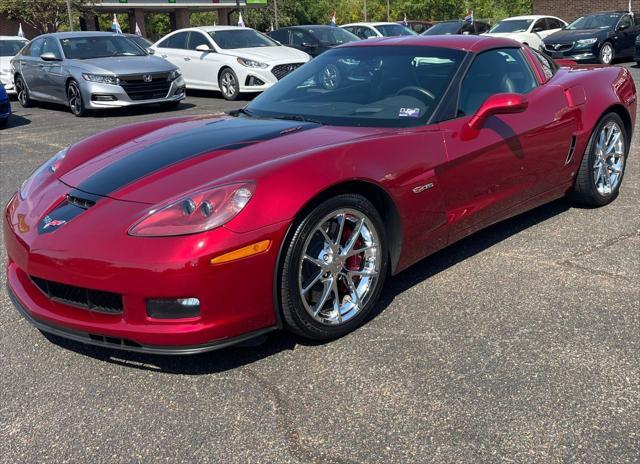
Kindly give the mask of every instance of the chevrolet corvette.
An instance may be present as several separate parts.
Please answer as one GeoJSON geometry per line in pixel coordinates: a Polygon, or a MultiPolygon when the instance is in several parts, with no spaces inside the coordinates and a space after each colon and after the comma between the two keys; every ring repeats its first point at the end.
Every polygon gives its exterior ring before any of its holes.
{"type": "Polygon", "coordinates": [[[386,279],[438,250],[492,224],[562,197],[594,207],[612,203],[620,191],[636,114],[636,89],[628,71],[620,67],[580,67],[571,62],[557,63],[518,42],[504,38],[469,36],[408,36],[349,43],[328,51],[289,75],[241,110],[220,117],[191,115],[138,123],[100,133],[60,151],[31,175],[7,204],[3,219],[9,293],[20,313],[40,330],[86,343],[133,351],[170,354],[195,353],[218,348],[283,328],[313,340],[332,340],[355,329],[373,315],[386,279]]]}

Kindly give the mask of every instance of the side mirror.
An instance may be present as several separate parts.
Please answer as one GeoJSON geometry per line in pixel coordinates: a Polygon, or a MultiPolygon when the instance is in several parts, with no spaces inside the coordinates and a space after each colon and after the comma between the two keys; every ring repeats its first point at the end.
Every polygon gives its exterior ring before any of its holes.
{"type": "Polygon", "coordinates": [[[302,44],[301,45],[306,48],[317,48],[319,44],[317,43],[306,42],[302,42],[302,44]]]}
{"type": "Polygon", "coordinates": [[[629,25],[625,24],[622,24],[618,26],[618,30],[621,31],[623,31],[629,28],[629,25]]]}
{"type": "Polygon", "coordinates": [[[476,131],[480,130],[489,117],[500,114],[509,114],[522,112],[526,110],[528,106],[528,101],[524,95],[512,93],[503,93],[490,96],[477,110],[470,120],[468,124],[470,128],[476,131]]]}
{"type": "Polygon", "coordinates": [[[215,52],[215,50],[209,46],[204,44],[200,44],[202,45],[198,45],[195,50],[198,51],[206,53],[211,53],[215,52]]]}
{"type": "Polygon", "coordinates": [[[544,30],[543,27],[536,27],[532,29],[533,34],[534,33],[538,33],[543,31],[544,30]]]}
{"type": "Polygon", "coordinates": [[[155,54],[155,50],[151,48],[146,48],[146,52],[150,55],[154,55],[155,54]]]}
{"type": "Polygon", "coordinates": [[[47,52],[42,54],[41,53],[40,58],[44,61],[60,61],[60,59],[52,52],[47,52]]]}

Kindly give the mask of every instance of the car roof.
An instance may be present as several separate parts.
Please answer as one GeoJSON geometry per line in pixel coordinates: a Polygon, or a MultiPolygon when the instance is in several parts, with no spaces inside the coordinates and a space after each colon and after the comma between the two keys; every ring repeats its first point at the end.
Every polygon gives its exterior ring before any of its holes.
{"type": "Polygon", "coordinates": [[[370,46],[425,46],[454,49],[475,53],[479,53],[490,49],[499,48],[521,48],[522,44],[515,40],[503,37],[468,35],[436,35],[430,36],[418,35],[416,36],[403,36],[380,38],[359,41],[341,45],[341,48],[347,47],[370,46]]]}
{"type": "Polygon", "coordinates": [[[201,26],[197,27],[181,29],[180,31],[191,30],[200,30],[206,32],[212,32],[230,30],[254,30],[253,28],[233,26],[201,26]]]}
{"type": "Polygon", "coordinates": [[[0,40],[17,40],[28,41],[28,39],[18,36],[0,36],[0,40]]]}
{"type": "Polygon", "coordinates": [[[51,36],[55,37],[59,39],[72,38],[86,37],[107,36],[122,36],[125,34],[111,32],[91,31],[75,31],[73,32],[60,32],[43,34],[35,38],[46,36],[51,36]]]}
{"type": "Polygon", "coordinates": [[[546,15],[520,15],[522,16],[517,16],[505,18],[500,21],[515,20],[535,20],[539,19],[548,18],[561,19],[559,18],[554,16],[546,15]]]}
{"type": "Polygon", "coordinates": [[[396,22],[355,22],[357,23],[352,23],[341,25],[341,27],[350,26],[373,26],[373,27],[385,25],[398,25],[398,23],[396,22]]]}
{"type": "Polygon", "coordinates": [[[292,29],[296,28],[301,29],[312,29],[310,28],[316,29],[320,28],[325,29],[334,28],[337,26],[323,25],[295,25],[293,26],[289,26],[281,28],[279,29],[292,29]]]}

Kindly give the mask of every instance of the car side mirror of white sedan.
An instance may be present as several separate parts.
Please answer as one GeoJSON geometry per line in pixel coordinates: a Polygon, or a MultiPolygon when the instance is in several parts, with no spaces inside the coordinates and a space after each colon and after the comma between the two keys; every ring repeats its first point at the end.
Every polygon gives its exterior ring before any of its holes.
{"type": "Polygon", "coordinates": [[[209,46],[205,44],[200,44],[202,45],[198,45],[195,50],[198,51],[206,53],[211,53],[215,52],[215,50],[209,46]]]}

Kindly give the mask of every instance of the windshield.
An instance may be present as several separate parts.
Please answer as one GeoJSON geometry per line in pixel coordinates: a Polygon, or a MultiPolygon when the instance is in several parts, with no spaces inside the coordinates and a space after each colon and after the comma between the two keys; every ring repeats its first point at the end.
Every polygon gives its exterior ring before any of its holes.
{"type": "Polygon", "coordinates": [[[586,16],[579,18],[566,27],[566,29],[573,30],[602,29],[606,29],[613,28],[617,23],[620,18],[620,14],[603,13],[601,14],[595,14],[586,16]]]}
{"type": "Polygon", "coordinates": [[[60,40],[66,59],[88,59],[109,57],[136,56],[145,56],[146,52],[123,36],[112,35],[114,36],[95,36],[68,38],[64,38],[60,40]]]}
{"type": "Polygon", "coordinates": [[[13,56],[17,54],[27,43],[27,41],[19,40],[2,40],[0,43],[0,56],[13,56]]]}
{"type": "Polygon", "coordinates": [[[333,46],[360,40],[357,36],[341,28],[335,27],[326,27],[328,28],[308,29],[308,32],[315,36],[321,44],[326,45],[333,46]]]}
{"type": "Polygon", "coordinates": [[[492,33],[507,33],[526,32],[530,26],[533,20],[506,20],[500,22],[491,28],[489,32],[492,33]]]}
{"type": "Polygon", "coordinates": [[[245,110],[252,116],[309,120],[331,125],[393,127],[407,127],[425,124],[436,108],[465,55],[463,51],[443,48],[429,47],[366,46],[331,49],[290,74],[252,101],[245,110]]]}
{"type": "Polygon", "coordinates": [[[146,49],[147,49],[153,45],[151,42],[144,38],[139,36],[128,36],[127,38],[146,51],[146,49]]]}
{"type": "Polygon", "coordinates": [[[400,36],[413,35],[417,35],[415,32],[401,25],[397,24],[392,24],[388,25],[375,25],[374,27],[385,37],[400,36]]]}
{"type": "Polygon", "coordinates": [[[239,29],[237,30],[229,30],[211,31],[209,34],[217,45],[222,49],[235,49],[248,48],[263,47],[278,46],[277,42],[266,36],[252,29],[239,29]]]}
{"type": "Polygon", "coordinates": [[[423,33],[423,35],[442,35],[457,34],[464,22],[461,21],[455,21],[451,22],[446,22],[434,24],[433,26],[423,33]]]}

